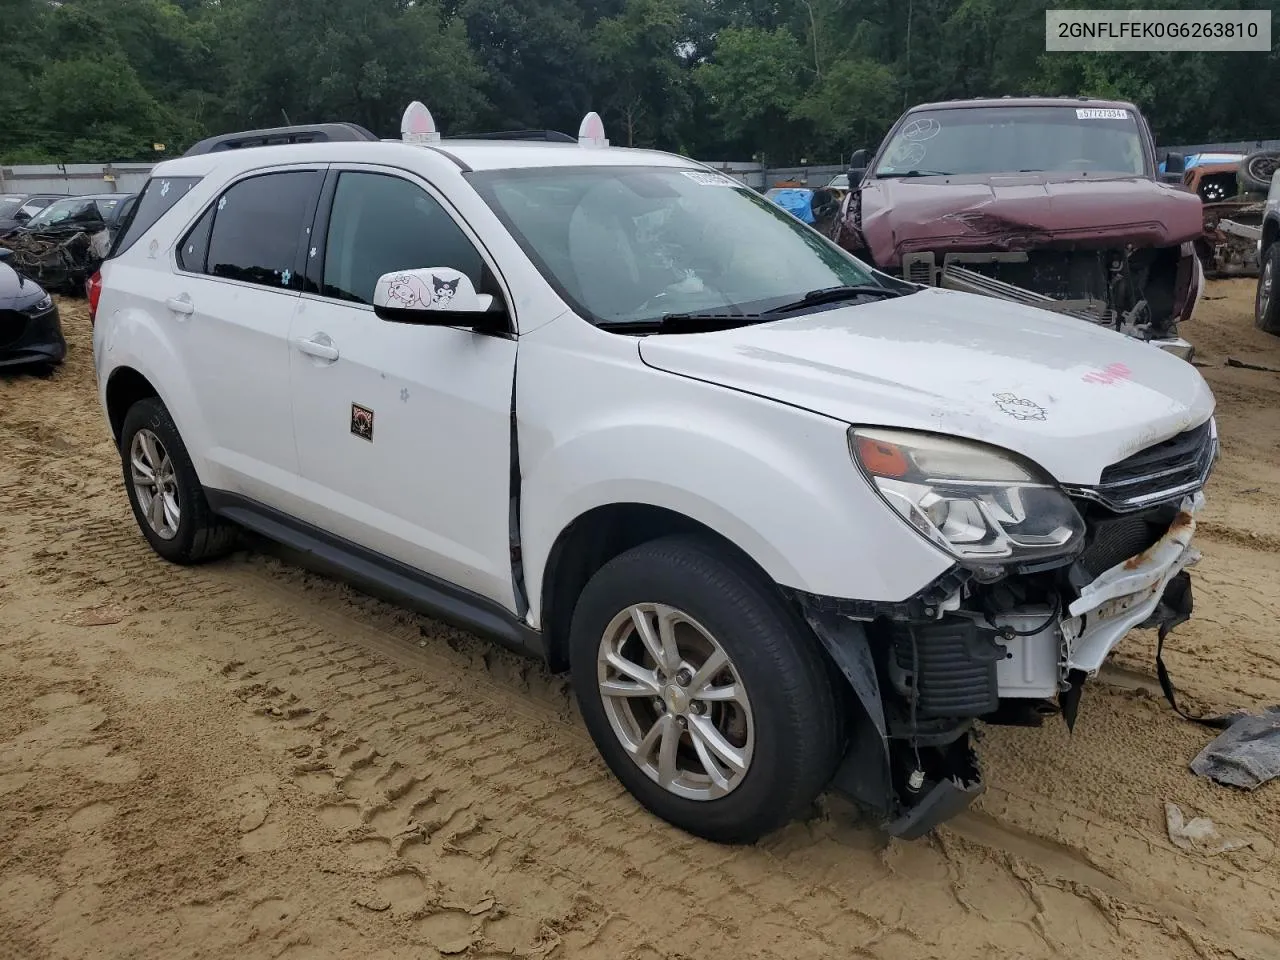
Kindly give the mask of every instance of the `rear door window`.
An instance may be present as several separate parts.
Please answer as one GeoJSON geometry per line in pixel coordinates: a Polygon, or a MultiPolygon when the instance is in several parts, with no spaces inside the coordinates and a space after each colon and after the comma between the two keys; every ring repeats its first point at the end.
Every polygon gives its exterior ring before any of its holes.
{"type": "Polygon", "coordinates": [[[303,282],[296,269],[299,251],[310,226],[324,176],[323,171],[283,171],[251,177],[232,186],[214,203],[212,231],[209,239],[205,270],[210,275],[279,289],[300,290],[303,282]]]}

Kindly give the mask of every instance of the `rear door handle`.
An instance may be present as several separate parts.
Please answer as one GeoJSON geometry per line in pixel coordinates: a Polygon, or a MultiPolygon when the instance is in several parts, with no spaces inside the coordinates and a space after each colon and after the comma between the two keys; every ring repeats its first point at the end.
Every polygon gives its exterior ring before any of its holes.
{"type": "Polygon", "coordinates": [[[295,339],[294,344],[300,352],[313,357],[330,362],[335,361],[339,358],[339,350],[325,334],[317,334],[310,338],[301,338],[295,339]]]}
{"type": "Polygon", "coordinates": [[[195,308],[190,296],[186,294],[182,294],[181,296],[167,299],[166,304],[169,309],[174,312],[181,315],[188,316],[194,313],[195,308]]]}

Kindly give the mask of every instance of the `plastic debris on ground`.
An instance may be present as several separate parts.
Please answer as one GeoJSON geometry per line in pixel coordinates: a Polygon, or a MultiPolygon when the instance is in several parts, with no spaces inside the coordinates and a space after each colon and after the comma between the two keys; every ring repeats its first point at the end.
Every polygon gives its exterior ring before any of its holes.
{"type": "Polygon", "coordinates": [[[1165,807],[1168,835],[1172,843],[1180,849],[1188,851],[1212,854],[1220,854],[1251,847],[1254,843],[1253,838],[1226,838],[1221,835],[1212,820],[1206,817],[1196,817],[1190,820],[1186,820],[1183,812],[1177,804],[1166,802],[1165,807]]]}
{"type": "Polygon", "coordinates": [[[1191,763],[1190,767],[1193,772],[1222,784],[1248,790],[1253,790],[1280,775],[1280,705],[1269,708],[1260,715],[1242,713],[1217,737],[1207,745],[1191,763]]]}

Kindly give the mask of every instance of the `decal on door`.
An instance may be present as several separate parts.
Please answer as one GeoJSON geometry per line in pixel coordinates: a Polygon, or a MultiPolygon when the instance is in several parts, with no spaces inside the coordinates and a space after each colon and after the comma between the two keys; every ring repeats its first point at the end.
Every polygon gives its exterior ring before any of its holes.
{"type": "Polygon", "coordinates": [[[374,415],[373,411],[358,404],[352,403],[351,410],[350,431],[354,436],[373,442],[374,415]]]}

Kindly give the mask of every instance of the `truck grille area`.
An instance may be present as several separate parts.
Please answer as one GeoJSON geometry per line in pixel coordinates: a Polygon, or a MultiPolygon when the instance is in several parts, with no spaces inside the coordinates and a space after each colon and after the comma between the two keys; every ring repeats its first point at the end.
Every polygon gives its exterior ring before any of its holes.
{"type": "Polygon", "coordinates": [[[1070,494],[1100,503],[1118,513],[1137,511],[1158,504],[1174,501],[1201,488],[1207,480],[1217,455],[1218,445],[1216,427],[1212,418],[1203,424],[1143,450],[1103,470],[1099,484],[1093,487],[1067,488],[1070,494]]]}
{"type": "Polygon", "coordinates": [[[999,704],[997,673],[997,663],[1005,654],[1004,648],[995,643],[993,631],[980,632],[972,621],[955,619],[924,625],[895,625],[893,632],[893,683],[908,700],[916,696],[916,712],[919,719],[980,717],[996,710],[999,704]]]}

